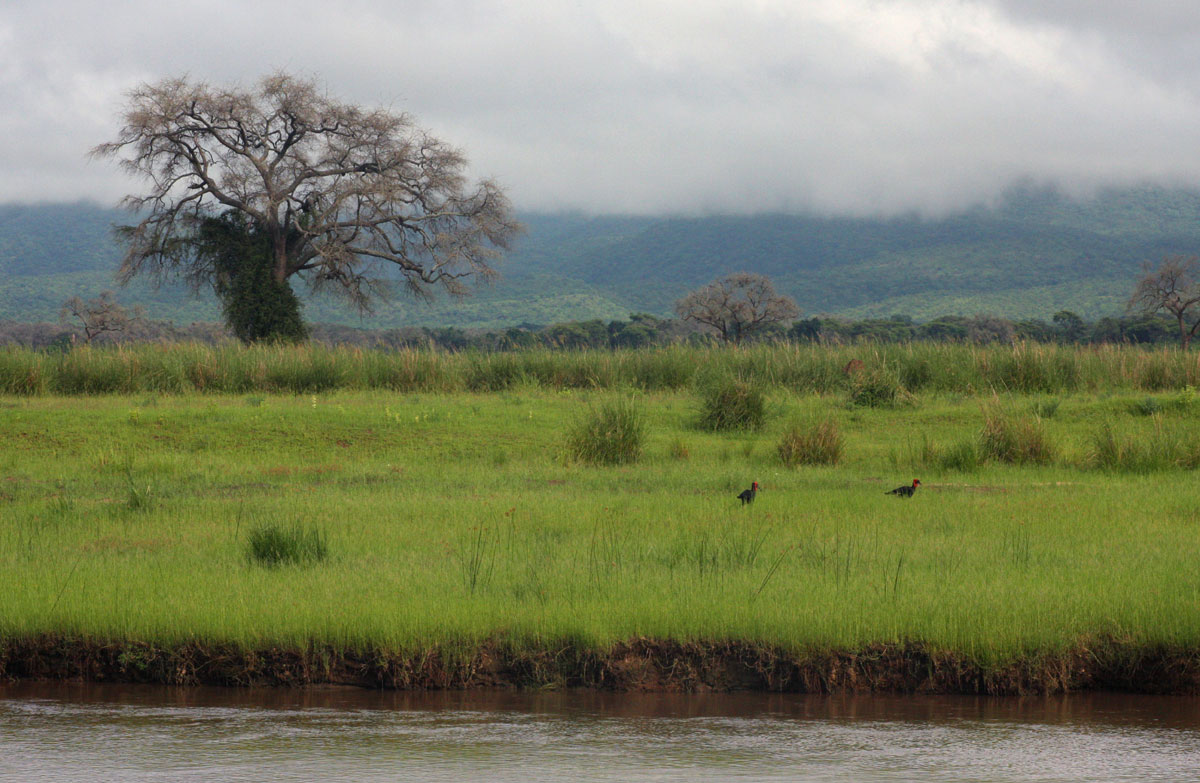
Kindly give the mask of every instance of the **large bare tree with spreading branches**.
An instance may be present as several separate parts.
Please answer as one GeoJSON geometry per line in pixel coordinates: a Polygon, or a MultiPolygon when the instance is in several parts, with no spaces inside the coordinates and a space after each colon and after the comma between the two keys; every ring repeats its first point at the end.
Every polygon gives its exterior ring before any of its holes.
{"type": "Polygon", "coordinates": [[[1166,257],[1156,269],[1148,261],[1143,264],[1143,274],[1138,280],[1128,305],[1129,309],[1150,315],[1165,311],[1177,320],[1181,348],[1186,350],[1200,327],[1200,283],[1197,279],[1197,258],[1177,255],[1166,257]]]}
{"type": "Polygon", "coordinates": [[[333,286],[364,312],[397,281],[422,297],[439,287],[453,294],[464,294],[466,279],[493,276],[495,263],[520,229],[503,190],[493,181],[468,182],[464,154],[420,129],[409,115],[381,109],[368,110],[329,98],[315,82],[278,72],[261,80],[254,88],[219,87],[178,77],[140,86],[130,93],[117,140],[94,147],[93,156],[118,160],[124,169],[148,183],[148,193],[128,196],[122,203],[141,217],[141,223],[119,229],[128,246],[119,274],[123,282],[146,273],[158,282],[177,273],[197,287],[213,282],[212,253],[197,252],[205,222],[236,213],[248,231],[260,238],[273,280],[282,285],[297,275],[314,288],[333,286]]]}
{"type": "Polygon", "coordinates": [[[777,294],[771,281],[763,275],[742,272],[729,275],[689,294],[676,302],[675,311],[681,319],[702,324],[715,332],[723,342],[739,343],[746,337],[770,324],[794,319],[800,315],[800,309],[791,297],[777,294]]]}

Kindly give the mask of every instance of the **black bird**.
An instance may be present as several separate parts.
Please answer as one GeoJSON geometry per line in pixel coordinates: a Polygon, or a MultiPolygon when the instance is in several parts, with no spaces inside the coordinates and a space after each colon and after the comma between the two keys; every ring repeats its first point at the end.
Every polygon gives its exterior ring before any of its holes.
{"type": "Polygon", "coordinates": [[[750,489],[744,490],[737,496],[739,500],[741,500],[743,506],[753,502],[758,490],[758,484],[755,480],[750,489]]]}
{"type": "Polygon", "coordinates": [[[906,485],[898,487],[884,494],[892,494],[907,498],[911,498],[914,494],[916,489],[921,483],[918,479],[913,479],[912,486],[906,485]]]}

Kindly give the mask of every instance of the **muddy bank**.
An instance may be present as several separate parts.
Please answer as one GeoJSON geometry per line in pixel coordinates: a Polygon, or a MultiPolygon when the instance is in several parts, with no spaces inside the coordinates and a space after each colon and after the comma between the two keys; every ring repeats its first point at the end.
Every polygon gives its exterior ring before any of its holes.
{"type": "Polygon", "coordinates": [[[999,668],[985,668],[958,654],[931,650],[920,644],[872,645],[863,649],[801,654],[749,643],[685,643],[639,639],[597,650],[567,643],[532,651],[488,643],[470,654],[448,654],[438,649],[401,653],[383,651],[349,652],[328,647],[243,649],[237,647],[191,643],[168,647],[139,643],[111,643],[55,637],[0,640],[0,678],[149,683],[177,685],[290,686],[332,684],[403,690],[488,688],[589,688],[617,691],[694,692],[744,690],[822,693],[910,693],[1006,695],[1059,693],[1084,690],[1118,690],[1148,693],[1200,693],[1200,650],[1138,645],[1104,639],[1066,652],[1030,657],[999,668]]]}

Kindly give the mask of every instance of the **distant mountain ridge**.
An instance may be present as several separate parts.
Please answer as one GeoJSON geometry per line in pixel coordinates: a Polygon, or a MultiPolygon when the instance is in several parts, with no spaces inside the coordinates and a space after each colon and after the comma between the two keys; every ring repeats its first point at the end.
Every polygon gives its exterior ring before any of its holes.
{"type": "MultiPolygon", "coordinates": [[[[921,319],[952,314],[1047,318],[1063,308],[1091,317],[1120,313],[1143,261],[1200,251],[1200,191],[1144,188],[1109,191],[1080,202],[1048,190],[1014,190],[996,208],[977,207],[949,217],[843,218],[785,215],[682,217],[639,217],[524,214],[528,232],[501,266],[502,280],[459,302],[443,298],[431,305],[400,299],[364,319],[330,298],[307,298],[304,315],[311,320],[384,328],[404,325],[497,327],[525,323],[621,318],[638,311],[667,315],[677,297],[721,275],[742,270],[768,274],[781,290],[795,297],[805,312],[863,317],[902,313],[921,319]]],[[[111,224],[127,221],[127,214],[86,203],[0,206],[0,320],[53,320],[62,301],[74,294],[89,296],[109,287],[121,253],[111,236],[111,224]]],[[[144,304],[150,316],[182,322],[219,320],[219,310],[211,295],[197,299],[178,286],[156,291],[142,283],[118,292],[123,302],[144,304]]]]}

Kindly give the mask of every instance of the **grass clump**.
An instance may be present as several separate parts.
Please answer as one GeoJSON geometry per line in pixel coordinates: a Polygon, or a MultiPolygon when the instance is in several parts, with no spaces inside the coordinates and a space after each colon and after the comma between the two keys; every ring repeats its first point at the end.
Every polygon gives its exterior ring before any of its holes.
{"type": "Polygon", "coordinates": [[[1102,470],[1118,472],[1148,472],[1157,468],[1167,467],[1154,458],[1157,450],[1151,448],[1135,439],[1124,436],[1116,432],[1110,424],[1106,423],[1093,436],[1093,447],[1090,459],[1093,466],[1102,470]]]}
{"type": "MultiPolygon", "coordinates": [[[[981,465],[981,458],[978,440],[974,438],[962,439],[946,447],[932,441],[923,434],[920,443],[911,449],[911,466],[918,470],[930,469],[947,470],[965,473],[977,471],[981,465]]],[[[893,461],[896,467],[902,467],[904,463],[897,459],[893,461]]]]}
{"type": "Polygon", "coordinates": [[[1157,398],[1149,396],[1141,400],[1131,404],[1131,411],[1134,415],[1145,416],[1152,416],[1161,413],[1163,407],[1157,398]]]}
{"type": "Polygon", "coordinates": [[[273,522],[261,525],[251,530],[248,537],[248,557],[253,562],[270,567],[316,563],[324,561],[328,555],[327,536],[323,531],[296,523],[288,525],[273,522]]]}
{"type": "Polygon", "coordinates": [[[1056,448],[1046,432],[1042,419],[1035,416],[1014,416],[993,408],[985,411],[984,422],[980,440],[980,450],[985,458],[1013,464],[1047,464],[1054,460],[1056,448]]]}
{"type": "Polygon", "coordinates": [[[701,406],[701,415],[699,424],[702,429],[713,431],[746,430],[758,430],[764,425],[766,405],[764,393],[760,385],[738,379],[729,379],[713,383],[705,391],[701,406]]]}
{"type": "Polygon", "coordinates": [[[964,439],[948,447],[940,453],[937,463],[938,467],[948,470],[953,470],[961,472],[974,472],[980,468],[980,450],[978,445],[974,440],[964,439]]]}
{"type": "Polygon", "coordinates": [[[135,478],[132,458],[127,457],[122,467],[126,486],[126,500],[125,505],[128,510],[134,512],[146,512],[154,506],[153,488],[147,483],[143,483],[135,478]]]}
{"type": "Polygon", "coordinates": [[[843,446],[843,439],[837,424],[833,419],[828,418],[811,424],[795,424],[786,431],[777,448],[781,461],[785,466],[792,467],[799,465],[830,465],[837,464],[841,457],[843,446]]]}
{"type": "Polygon", "coordinates": [[[1110,472],[1127,473],[1148,473],[1179,468],[1195,469],[1200,461],[1200,447],[1186,437],[1164,428],[1163,423],[1159,420],[1152,435],[1118,432],[1111,423],[1107,422],[1094,434],[1087,464],[1094,468],[1110,472]]]}
{"type": "Polygon", "coordinates": [[[568,435],[567,452],[573,458],[590,464],[611,465],[635,463],[641,456],[645,434],[644,416],[631,401],[615,401],[604,405],[579,422],[568,435]]]}
{"type": "Polygon", "coordinates": [[[927,457],[924,464],[930,465],[942,470],[950,470],[964,473],[975,472],[980,468],[981,458],[979,443],[973,439],[964,439],[945,447],[930,447],[927,451],[927,457]]]}
{"type": "Polygon", "coordinates": [[[881,408],[895,407],[905,399],[905,391],[897,374],[886,369],[875,368],[854,373],[850,379],[849,404],[860,407],[881,408]]]}

